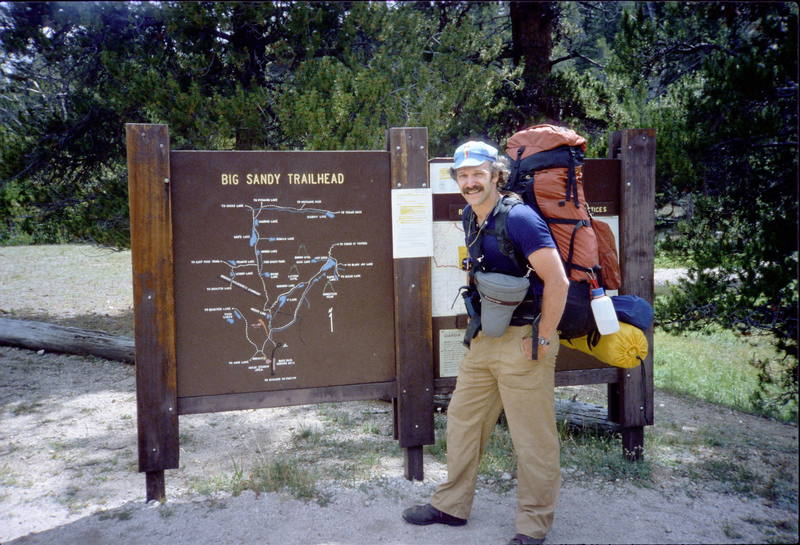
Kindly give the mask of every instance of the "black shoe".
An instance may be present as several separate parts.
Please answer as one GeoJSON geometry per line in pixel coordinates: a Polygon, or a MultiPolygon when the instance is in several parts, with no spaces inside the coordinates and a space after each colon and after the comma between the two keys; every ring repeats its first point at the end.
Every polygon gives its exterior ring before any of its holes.
{"type": "Polygon", "coordinates": [[[544,543],[545,538],[535,538],[522,534],[516,534],[508,543],[507,545],[540,545],[544,543]]]}
{"type": "Polygon", "coordinates": [[[402,515],[404,520],[410,523],[418,525],[426,525],[438,523],[454,526],[462,526],[466,524],[468,520],[455,517],[441,511],[435,508],[430,504],[413,506],[405,510],[402,515]]]}

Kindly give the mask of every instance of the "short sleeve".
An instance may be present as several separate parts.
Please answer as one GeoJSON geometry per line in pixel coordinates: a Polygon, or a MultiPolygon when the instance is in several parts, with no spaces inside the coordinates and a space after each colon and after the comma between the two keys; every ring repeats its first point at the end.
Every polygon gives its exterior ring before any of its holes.
{"type": "Polygon", "coordinates": [[[551,235],[547,224],[541,216],[530,207],[526,205],[517,205],[510,210],[507,222],[508,234],[515,246],[522,251],[524,256],[528,257],[534,252],[542,248],[555,248],[556,246],[551,235]]]}

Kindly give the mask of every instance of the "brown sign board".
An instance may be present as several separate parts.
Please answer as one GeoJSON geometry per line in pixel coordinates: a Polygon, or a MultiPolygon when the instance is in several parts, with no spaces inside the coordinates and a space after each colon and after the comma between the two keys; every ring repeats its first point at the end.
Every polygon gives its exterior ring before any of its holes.
{"type": "Polygon", "coordinates": [[[170,155],[174,253],[177,380],[178,398],[392,381],[395,377],[392,250],[389,180],[389,152],[360,151],[333,152],[173,151],[170,155]]]}
{"type": "Polygon", "coordinates": [[[620,174],[620,161],[615,159],[585,159],[583,167],[584,194],[591,212],[592,216],[614,216],[619,215],[620,207],[620,190],[619,186],[620,174]]]}

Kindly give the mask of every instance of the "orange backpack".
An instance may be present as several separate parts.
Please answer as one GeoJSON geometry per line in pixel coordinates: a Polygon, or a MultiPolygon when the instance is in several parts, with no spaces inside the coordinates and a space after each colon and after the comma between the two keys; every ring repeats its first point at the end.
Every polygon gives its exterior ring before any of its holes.
{"type": "Polygon", "coordinates": [[[572,130],[548,124],[540,124],[519,131],[510,137],[507,143],[506,152],[511,159],[511,172],[505,189],[520,194],[525,202],[538,211],[548,224],[563,261],[567,277],[572,281],[595,281],[607,289],[619,289],[619,267],[614,250],[613,235],[609,229],[601,229],[604,237],[600,242],[603,248],[603,261],[598,251],[598,240],[584,195],[582,169],[586,143],[585,139],[572,130]],[[608,235],[611,239],[612,256],[608,247],[608,235]]]}

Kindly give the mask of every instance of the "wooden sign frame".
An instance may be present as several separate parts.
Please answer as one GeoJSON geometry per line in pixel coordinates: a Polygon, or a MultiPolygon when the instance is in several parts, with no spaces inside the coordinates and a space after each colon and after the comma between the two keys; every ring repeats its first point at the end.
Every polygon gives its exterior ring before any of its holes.
{"type": "MultiPolygon", "coordinates": [[[[166,125],[126,124],[135,325],[139,471],[146,474],[146,500],[165,500],[165,470],[179,467],[179,415],[329,402],[392,398],[394,410],[394,435],[405,452],[405,477],[411,480],[423,480],[422,446],[434,443],[433,395],[452,392],[456,378],[435,378],[431,278],[431,256],[394,258],[393,262],[394,288],[395,379],[383,382],[187,398],[178,398],[170,154],[169,132],[166,125]]],[[[617,131],[609,135],[609,159],[596,160],[596,166],[618,174],[620,233],[620,261],[623,279],[620,293],[634,293],[652,303],[655,218],[655,131],[651,129],[617,131]]],[[[608,384],[608,419],[619,424],[624,454],[631,460],[643,456],[644,426],[653,424],[653,328],[645,332],[651,349],[643,365],[633,369],[618,369],[596,364],[556,370],[556,385],[608,384]]],[[[392,128],[387,131],[387,159],[391,168],[386,190],[429,190],[427,136],[426,128],[392,128]]],[[[464,320],[454,319],[454,327],[465,327],[464,320]]]]}
{"type": "MultiPolygon", "coordinates": [[[[393,262],[394,279],[395,379],[383,382],[184,398],[178,397],[176,352],[175,281],[173,266],[173,238],[169,131],[166,125],[126,124],[135,326],[139,471],[146,474],[146,501],[166,499],[164,470],[179,467],[179,415],[328,402],[376,399],[393,399],[395,436],[405,451],[405,474],[408,479],[423,479],[422,446],[434,442],[433,419],[433,377],[430,305],[430,257],[395,258],[393,262]]],[[[427,187],[427,128],[393,128],[388,130],[386,158],[390,166],[390,180],[386,181],[386,189],[423,189],[427,187]]]]}

